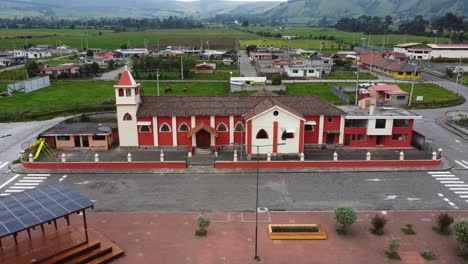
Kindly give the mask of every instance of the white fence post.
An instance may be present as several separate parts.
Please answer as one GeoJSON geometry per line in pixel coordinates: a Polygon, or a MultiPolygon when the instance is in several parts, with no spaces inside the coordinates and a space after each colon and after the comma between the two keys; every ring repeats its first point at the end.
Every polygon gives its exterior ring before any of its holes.
{"type": "Polygon", "coordinates": [[[238,160],[238,155],[236,150],[234,150],[233,158],[234,162],[237,162],[238,160]]]}
{"type": "Polygon", "coordinates": [[[128,153],[127,158],[127,162],[130,163],[132,162],[132,154],[130,153],[128,153]]]}
{"type": "Polygon", "coordinates": [[[31,152],[28,157],[29,157],[29,161],[30,163],[34,162],[33,156],[31,152]]]}
{"type": "Polygon", "coordinates": [[[440,148],[438,150],[439,159],[442,159],[442,154],[443,150],[444,149],[440,148]]]}
{"type": "Polygon", "coordinates": [[[300,153],[300,161],[303,162],[304,162],[305,158],[305,157],[304,153],[300,153]]]}
{"type": "Polygon", "coordinates": [[[271,161],[271,153],[268,152],[267,155],[267,161],[271,161]]]}
{"type": "Polygon", "coordinates": [[[99,161],[99,154],[97,153],[95,153],[94,158],[95,163],[98,163],[99,161]]]}
{"type": "Polygon", "coordinates": [[[432,160],[437,160],[437,153],[434,151],[432,154],[432,160]]]}
{"type": "Polygon", "coordinates": [[[165,156],[163,152],[163,150],[161,150],[160,158],[160,162],[164,162],[164,156],[165,156]]]}
{"type": "Polygon", "coordinates": [[[399,156],[400,160],[404,160],[405,158],[404,159],[405,156],[403,151],[402,150],[399,154],[399,156]]]}
{"type": "Polygon", "coordinates": [[[336,151],[333,153],[333,161],[338,161],[338,155],[336,151]]]}
{"type": "Polygon", "coordinates": [[[366,160],[369,161],[371,160],[371,154],[372,153],[368,152],[366,154],[366,160]]]}
{"type": "Polygon", "coordinates": [[[61,162],[64,163],[66,162],[66,155],[67,154],[63,153],[61,155],[61,162]]]}

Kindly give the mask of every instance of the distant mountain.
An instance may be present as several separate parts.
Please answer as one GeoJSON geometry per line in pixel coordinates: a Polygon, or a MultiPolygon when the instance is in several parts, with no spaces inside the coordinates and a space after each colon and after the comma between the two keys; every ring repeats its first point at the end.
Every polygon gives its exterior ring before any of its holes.
{"type": "Polygon", "coordinates": [[[54,16],[62,18],[118,17],[161,17],[163,18],[171,16],[201,18],[206,18],[211,17],[217,14],[243,14],[262,13],[280,4],[278,2],[268,2],[263,1],[259,2],[226,1],[214,0],[202,0],[190,2],[177,1],[173,0],[137,0],[131,1],[125,0],[84,0],[74,1],[52,0],[0,0],[0,17],[45,16],[54,16]]]}
{"type": "Polygon", "coordinates": [[[468,7],[467,0],[290,0],[281,4],[264,13],[263,16],[269,19],[284,20],[291,22],[298,22],[317,21],[324,17],[331,20],[336,20],[343,17],[356,17],[361,15],[376,16],[382,16],[390,15],[397,19],[403,19],[412,18],[418,14],[428,17],[442,15],[448,12],[453,12],[459,15],[468,15],[468,7]]]}

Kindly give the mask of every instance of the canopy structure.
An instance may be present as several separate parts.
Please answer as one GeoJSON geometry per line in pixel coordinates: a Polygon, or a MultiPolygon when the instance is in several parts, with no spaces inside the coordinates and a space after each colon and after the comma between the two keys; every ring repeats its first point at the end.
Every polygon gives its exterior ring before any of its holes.
{"type": "Polygon", "coordinates": [[[85,209],[94,208],[94,203],[77,192],[61,184],[54,184],[52,185],[44,185],[28,191],[12,194],[6,197],[0,198],[0,239],[10,235],[14,236],[16,242],[17,233],[22,231],[27,230],[30,237],[30,228],[40,225],[43,232],[44,232],[43,224],[53,221],[57,229],[56,220],[64,216],[69,224],[68,215],[82,211],[85,227],[86,239],[88,239],[85,209]]]}

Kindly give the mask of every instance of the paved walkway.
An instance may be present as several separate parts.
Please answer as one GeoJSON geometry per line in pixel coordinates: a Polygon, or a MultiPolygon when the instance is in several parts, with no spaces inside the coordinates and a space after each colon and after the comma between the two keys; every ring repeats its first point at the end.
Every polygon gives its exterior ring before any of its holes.
{"type": "MultiPolygon", "coordinates": [[[[404,212],[386,212],[386,216],[389,220],[383,236],[375,236],[368,231],[371,226],[370,220],[377,212],[360,212],[356,224],[352,226],[346,236],[336,235],[332,212],[272,212],[259,214],[258,243],[258,254],[262,259],[261,263],[283,263],[345,264],[361,263],[378,264],[391,262],[409,264],[427,263],[418,254],[423,250],[433,251],[438,259],[430,262],[436,264],[451,264],[466,263],[457,256],[457,245],[454,235],[441,236],[431,230],[439,211],[406,211],[404,212]],[[328,239],[324,241],[298,240],[270,240],[266,229],[269,223],[285,224],[320,223],[328,234],[328,239]],[[400,254],[402,261],[390,261],[385,258],[384,251],[391,236],[400,239],[402,243],[400,254]],[[400,229],[407,224],[413,224],[416,235],[404,235],[400,229]]],[[[195,237],[194,232],[197,227],[196,222],[199,213],[88,213],[88,226],[112,240],[125,251],[125,256],[115,261],[116,264],[123,263],[205,263],[253,263],[255,239],[255,213],[240,212],[206,213],[213,222],[208,229],[208,237],[195,237]]],[[[466,210],[449,213],[455,217],[468,216],[466,210]]]]}
{"type": "Polygon", "coordinates": [[[245,50],[241,50],[240,53],[240,70],[241,76],[249,77],[253,77],[257,76],[257,72],[255,68],[255,67],[250,64],[251,62],[245,50]]]}

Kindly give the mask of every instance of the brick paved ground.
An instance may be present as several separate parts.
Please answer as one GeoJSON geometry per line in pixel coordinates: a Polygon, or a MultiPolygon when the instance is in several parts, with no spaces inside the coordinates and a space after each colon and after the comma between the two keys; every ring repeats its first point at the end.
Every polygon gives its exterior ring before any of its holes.
{"type": "MultiPolygon", "coordinates": [[[[433,232],[432,228],[437,211],[409,211],[404,212],[387,212],[389,222],[384,236],[374,236],[369,231],[371,218],[376,212],[360,212],[358,221],[346,236],[337,236],[332,213],[326,212],[279,212],[261,213],[259,219],[259,254],[263,263],[314,263],[318,264],[353,263],[367,264],[392,263],[418,264],[427,262],[418,255],[421,250],[429,250],[437,254],[438,260],[430,262],[440,264],[450,264],[465,263],[457,256],[455,236],[442,236],[433,232]],[[270,223],[321,223],[328,233],[329,238],[325,241],[271,241],[268,236],[266,225],[270,223]],[[400,254],[403,261],[389,261],[384,256],[384,249],[392,235],[402,240],[400,254]],[[412,236],[403,234],[400,228],[406,224],[413,224],[417,234],[412,236]]],[[[213,222],[209,228],[207,237],[202,238],[194,236],[198,213],[89,213],[89,226],[115,242],[126,251],[126,256],[118,260],[114,263],[239,263],[253,263],[254,246],[255,214],[234,212],[228,213],[207,213],[213,222]]],[[[456,216],[468,216],[468,212],[455,211],[450,214],[456,216]]]]}

